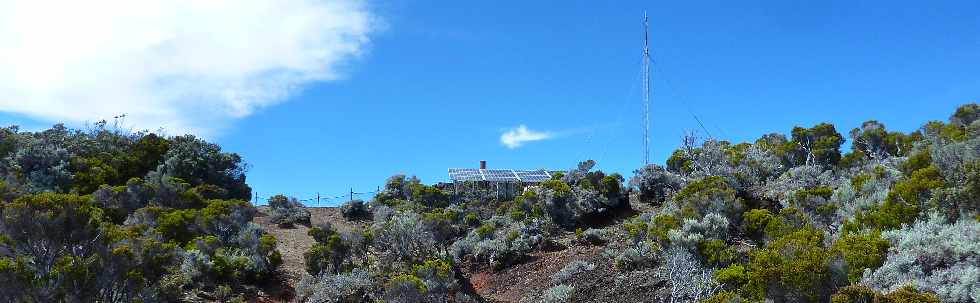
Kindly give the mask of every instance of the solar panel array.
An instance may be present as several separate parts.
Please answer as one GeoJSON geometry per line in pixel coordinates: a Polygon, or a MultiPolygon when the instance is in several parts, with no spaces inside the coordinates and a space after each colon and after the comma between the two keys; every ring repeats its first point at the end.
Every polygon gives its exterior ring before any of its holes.
{"type": "Polygon", "coordinates": [[[547,172],[543,170],[515,170],[515,175],[521,180],[525,182],[542,182],[547,180],[551,178],[547,172]]]}
{"type": "Polygon", "coordinates": [[[485,181],[502,182],[516,182],[521,180],[516,176],[513,170],[493,169],[487,169],[482,171],[484,171],[485,181]]]}
{"type": "Polygon", "coordinates": [[[450,179],[454,181],[480,181],[503,182],[541,182],[550,179],[550,175],[544,170],[522,170],[500,169],[487,169],[451,168],[448,171],[450,179]]]}
{"type": "Polygon", "coordinates": [[[483,174],[482,174],[479,169],[466,169],[450,168],[449,171],[449,176],[451,180],[456,181],[484,181],[483,174]]]}

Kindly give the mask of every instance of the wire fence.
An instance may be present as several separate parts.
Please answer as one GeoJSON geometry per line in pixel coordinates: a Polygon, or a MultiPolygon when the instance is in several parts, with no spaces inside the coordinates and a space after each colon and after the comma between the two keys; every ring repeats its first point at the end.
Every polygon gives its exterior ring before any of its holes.
{"type": "MultiPolygon", "coordinates": [[[[332,206],[339,205],[345,202],[357,199],[368,200],[381,191],[380,187],[374,191],[369,191],[359,192],[352,189],[348,192],[342,194],[332,195],[322,195],[318,193],[315,195],[302,198],[296,197],[299,202],[307,206],[332,206]]],[[[271,196],[261,196],[258,192],[254,192],[252,201],[254,205],[265,205],[271,196]]]]}

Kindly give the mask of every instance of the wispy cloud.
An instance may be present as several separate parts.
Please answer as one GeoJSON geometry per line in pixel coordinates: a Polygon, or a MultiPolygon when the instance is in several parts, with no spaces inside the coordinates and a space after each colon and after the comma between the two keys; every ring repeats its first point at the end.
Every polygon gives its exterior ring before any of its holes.
{"type": "Polygon", "coordinates": [[[308,83],[338,79],[345,64],[362,54],[378,23],[361,0],[217,0],[213,1],[181,0],[11,1],[1,0],[0,5],[0,111],[22,114],[43,120],[73,122],[95,121],[124,113],[131,127],[154,129],[162,126],[170,133],[194,132],[213,133],[232,120],[247,116],[259,109],[278,103],[308,83]]]}
{"type": "Polygon", "coordinates": [[[528,129],[524,124],[508,130],[501,135],[500,142],[508,148],[513,149],[517,148],[523,145],[524,143],[549,139],[553,137],[553,134],[549,132],[536,131],[528,129]]]}

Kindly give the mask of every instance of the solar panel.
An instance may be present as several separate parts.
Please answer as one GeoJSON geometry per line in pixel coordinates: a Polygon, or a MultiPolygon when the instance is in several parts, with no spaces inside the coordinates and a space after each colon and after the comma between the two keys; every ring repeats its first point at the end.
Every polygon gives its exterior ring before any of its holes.
{"type": "Polygon", "coordinates": [[[514,172],[521,181],[526,182],[542,182],[550,179],[550,175],[546,171],[542,170],[515,170],[514,172]]]}
{"type": "Polygon", "coordinates": [[[479,181],[502,182],[525,182],[536,183],[545,181],[550,179],[550,174],[544,170],[521,170],[499,169],[485,169],[485,170],[466,168],[450,168],[448,171],[451,181],[479,181]]]}
{"type": "Polygon", "coordinates": [[[515,175],[514,170],[492,169],[487,169],[483,171],[487,181],[500,182],[516,182],[521,180],[515,175]]]}
{"type": "Polygon", "coordinates": [[[449,176],[451,180],[456,181],[483,181],[484,179],[483,174],[477,169],[471,169],[465,168],[461,169],[457,168],[449,168],[449,176]]]}

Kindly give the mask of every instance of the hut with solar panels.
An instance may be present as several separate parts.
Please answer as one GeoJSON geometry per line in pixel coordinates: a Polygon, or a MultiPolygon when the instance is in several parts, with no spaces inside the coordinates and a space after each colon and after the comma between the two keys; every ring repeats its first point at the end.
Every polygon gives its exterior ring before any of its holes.
{"type": "Polygon", "coordinates": [[[546,170],[487,169],[485,160],[481,160],[479,168],[448,168],[449,177],[452,182],[452,192],[457,196],[462,193],[484,192],[493,195],[498,200],[508,200],[523,192],[526,187],[537,185],[551,178],[551,173],[546,170]]]}

